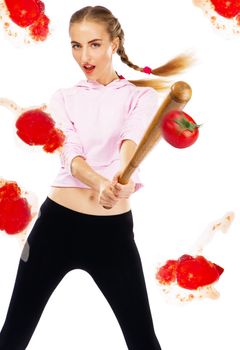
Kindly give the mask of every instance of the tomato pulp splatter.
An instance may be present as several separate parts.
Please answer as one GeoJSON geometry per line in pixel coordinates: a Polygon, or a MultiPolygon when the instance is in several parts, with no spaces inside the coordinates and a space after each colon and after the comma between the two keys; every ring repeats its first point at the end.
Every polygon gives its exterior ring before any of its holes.
{"type": "Polygon", "coordinates": [[[44,112],[40,109],[34,109],[25,112],[19,116],[16,122],[17,134],[24,142],[30,145],[44,145],[44,150],[48,152],[52,152],[61,146],[62,146],[65,137],[63,133],[60,129],[54,128],[55,124],[54,120],[50,116],[50,115],[44,112]]]}
{"type": "Polygon", "coordinates": [[[44,40],[47,36],[49,32],[48,26],[50,21],[49,22],[49,18],[44,14],[41,14],[38,19],[38,20],[33,23],[30,27],[30,33],[33,39],[36,40],[44,40]]]}
{"type": "Polygon", "coordinates": [[[30,34],[34,40],[45,40],[49,32],[48,26],[50,21],[48,17],[44,14],[45,6],[43,2],[39,0],[5,0],[6,5],[9,12],[9,16],[14,23],[21,27],[29,27],[30,34]]]}
{"type": "Polygon", "coordinates": [[[27,226],[31,220],[32,216],[31,215],[31,209],[26,199],[20,197],[21,193],[21,189],[16,182],[9,182],[5,181],[5,182],[2,186],[0,182],[0,230],[4,230],[7,234],[15,234],[20,232],[24,230],[27,226]]]}
{"type": "Polygon", "coordinates": [[[156,277],[160,284],[170,284],[176,282],[181,287],[186,289],[195,290],[201,287],[209,285],[217,281],[224,270],[223,268],[212,262],[200,255],[194,257],[188,254],[184,254],[177,260],[168,260],[165,265],[159,268],[157,272],[156,277]]]}
{"type": "Polygon", "coordinates": [[[161,267],[159,269],[156,275],[157,280],[162,284],[169,284],[173,282],[175,282],[176,278],[177,260],[167,260],[167,262],[161,267]]]}
{"type": "Polygon", "coordinates": [[[211,0],[216,12],[222,16],[228,18],[232,18],[236,16],[240,13],[240,0],[211,0]]]}

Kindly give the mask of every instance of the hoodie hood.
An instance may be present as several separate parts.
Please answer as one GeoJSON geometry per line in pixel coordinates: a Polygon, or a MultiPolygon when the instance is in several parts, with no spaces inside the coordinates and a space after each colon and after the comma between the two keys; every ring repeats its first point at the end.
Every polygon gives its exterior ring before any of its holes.
{"type": "Polygon", "coordinates": [[[108,84],[106,85],[104,85],[100,83],[95,80],[81,80],[75,85],[79,87],[84,87],[87,89],[106,89],[110,88],[117,89],[121,88],[124,86],[129,85],[133,85],[133,84],[129,82],[129,81],[122,77],[122,78],[114,80],[108,84]]]}

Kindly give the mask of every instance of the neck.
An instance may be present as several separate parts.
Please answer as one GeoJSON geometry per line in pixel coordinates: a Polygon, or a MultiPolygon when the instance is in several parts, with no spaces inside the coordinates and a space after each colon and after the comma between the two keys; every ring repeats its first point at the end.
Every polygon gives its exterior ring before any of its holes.
{"type": "MultiPolygon", "coordinates": [[[[119,80],[120,79],[117,73],[116,72],[115,70],[112,75],[108,78],[100,79],[102,78],[97,79],[93,79],[94,80],[98,82],[98,83],[103,85],[107,85],[113,81],[115,80],[119,80]]],[[[91,80],[91,79],[87,79],[90,80],[91,80]]]]}

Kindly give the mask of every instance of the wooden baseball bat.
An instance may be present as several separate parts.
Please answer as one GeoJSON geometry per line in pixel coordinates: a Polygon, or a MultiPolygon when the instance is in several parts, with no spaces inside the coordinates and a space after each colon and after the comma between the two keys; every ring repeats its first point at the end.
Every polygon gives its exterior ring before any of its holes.
{"type": "MultiPolygon", "coordinates": [[[[145,132],[134,154],[118,178],[118,182],[121,184],[127,184],[132,174],[140,164],[146,156],[152,149],[159,140],[161,135],[161,129],[160,124],[163,116],[172,110],[182,110],[190,99],[191,99],[192,91],[191,87],[185,82],[179,81],[172,85],[169,93],[159,108],[145,132]]],[[[106,209],[111,209],[111,207],[103,207],[106,209]]]]}

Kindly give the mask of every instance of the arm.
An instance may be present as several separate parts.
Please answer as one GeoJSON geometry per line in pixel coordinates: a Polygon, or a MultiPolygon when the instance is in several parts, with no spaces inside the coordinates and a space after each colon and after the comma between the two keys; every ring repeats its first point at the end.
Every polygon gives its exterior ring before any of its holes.
{"type": "Polygon", "coordinates": [[[133,140],[127,139],[125,141],[124,139],[120,147],[120,154],[121,170],[124,170],[127,165],[132,158],[133,154],[134,154],[136,149],[137,149],[137,145],[133,140]]]}
{"type": "MultiPolygon", "coordinates": [[[[99,192],[99,199],[101,204],[109,205],[108,203],[103,201],[108,199],[113,201],[112,204],[113,205],[121,198],[125,198],[126,194],[130,191],[131,194],[134,191],[135,185],[134,183],[130,181],[128,186],[124,186],[124,191],[119,197],[118,194],[119,188],[117,183],[113,190],[113,188],[109,180],[94,171],[87,163],[82,157],[76,156],[72,161],[72,175],[89,186],[96,191],[99,192]],[[108,187],[110,192],[106,193],[108,187]],[[104,191],[106,185],[106,190],[104,191]]],[[[138,145],[133,141],[127,139],[122,142],[120,150],[120,155],[121,167],[122,171],[132,157],[138,145]]]]}
{"type": "Polygon", "coordinates": [[[74,126],[74,124],[69,117],[66,108],[64,101],[64,96],[59,88],[52,96],[50,100],[49,107],[49,111],[55,122],[55,126],[62,130],[65,136],[65,140],[60,152],[60,157],[62,166],[64,167],[68,174],[73,176],[83,182],[89,186],[93,189],[97,191],[102,187],[103,183],[106,183],[108,180],[96,172],[87,164],[84,149],[81,143],[81,138],[74,126]]]}
{"type": "MultiPolygon", "coordinates": [[[[87,163],[82,157],[76,156],[72,161],[72,175],[89,186],[96,191],[99,192],[99,199],[101,204],[104,205],[109,206],[108,202],[104,202],[104,200],[112,200],[112,205],[116,204],[117,201],[121,198],[128,198],[130,194],[135,191],[135,184],[131,179],[127,185],[121,185],[117,183],[117,179],[115,176],[113,181],[114,189],[111,185],[110,181],[94,171],[87,163]],[[105,186],[110,190],[110,193],[104,192],[105,186]]],[[[120,155],[121,169],[123,170],[129,161],[132,157],[138,145],[132,140],[127,139],[122,142],[120,149],[120,155]]]]}
{"type": "MultiPolygon", "coordinates": [[[[110,181],[96,172],[92,169],[82,157],[76,156],[72,161],[72,168],[71,166],[72,175],[81,181],[85,183],[93,189],[99,192],[101,187],[107,182],[110,181]]],[[[121,169],[123,170],[128,163],[132,157],[138,145],[134,141],[127,139],[122,141],[120,148],[120,155],[121,169]]]]}
{"type": "Polygon", "coordinates": [[[128,139],[121,141],[120,150],[120,164],[121,170],[117,172],[113,178],[112,183],[114,186],[114,192],[116,196],[120,199],[121,198],[129,198],[130,195],[135,192],[136,188],[135,187],[135,183],[130,179],[128,183],[124,185],[123,185],[118,182],[118,178],[119,176],[123,171],[129,162],[135,152],[137,148],[137,144],[132,140],[128,139]]]}
{"type": "MultiPolygon", "coordinates": [[[[124,191],[127,185],[122,185],[118,183],[118,178],[121,174],[132,158],[148,126],[155,114],[159,107],[159,95],[154,89],[148,88],[140,90],[140,92],[136,97],[134,103],[132,103],[131,108],[128,115],[122,128],[118,145],[119,149],[121,163],[120,170],[114,177],[113,181],[115,185],[115,188],[124,191]]],[[[129,184],[129,188],[128,195],[131,195],[132,183],[131,185],[132,180],[130,178],[129,184]]],[[[134,192],[140,187],[136,186],[134,188],[134,192]]]]}
{"type": "Polygon", "coordinates": [[[72,161],[72,175],[81,181],[85,183],[98,193],[98,201],[100,205],[110,208],[114,206],[118,202],[119,198],[115,189],[112,183],[106,178],[95,172],[81,156],[76,156],[72,161]]]}
{"type": "Polygon", "coordinates": [[[80,156],[76,156],[72,161],[72,167],[71,165],[72,172],[72,176],[73,176],[86,184],[94,190],[98,192],[100,192],[100,190],[103,186],[109,182],[110,181],[106,178],[102,176],[93,170],[93,168],[89,166],[87,162],[80,156]]]}
{"type": "Polygon", "coordinates": [[[126,140],[130,140],[134,141],[137,146],[139,144],[148,126],[153,118],[159,107],[159,95],[157,91],[149,87],[150,88],[141,89],[134,97],[132,102],[127,116],[122,126],[122,130],[121,131],[118,145],[119,151],[122,145],[122,142],[126,140]]]}

